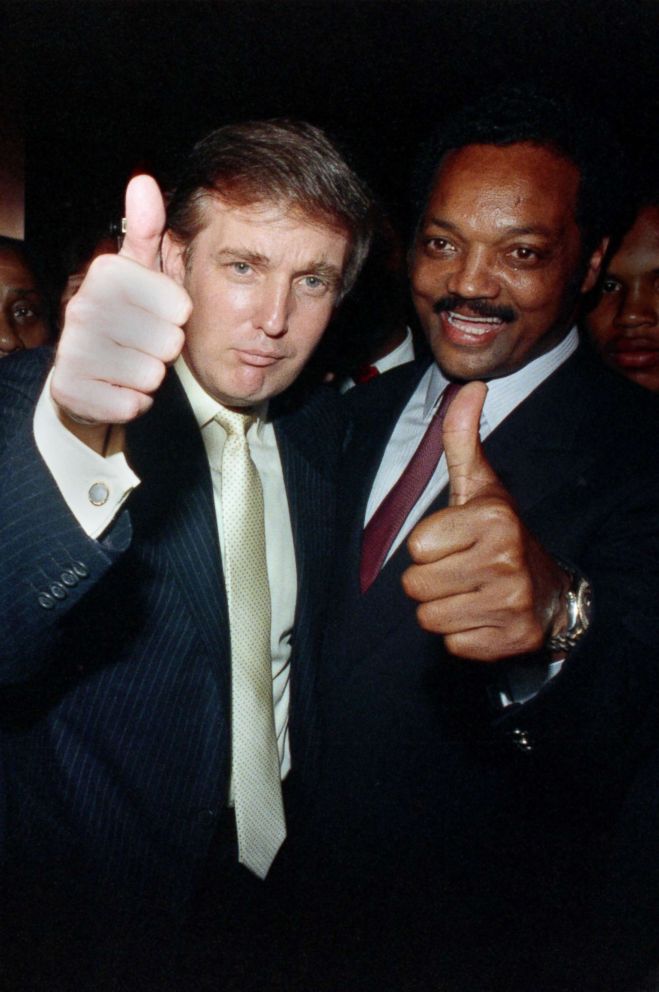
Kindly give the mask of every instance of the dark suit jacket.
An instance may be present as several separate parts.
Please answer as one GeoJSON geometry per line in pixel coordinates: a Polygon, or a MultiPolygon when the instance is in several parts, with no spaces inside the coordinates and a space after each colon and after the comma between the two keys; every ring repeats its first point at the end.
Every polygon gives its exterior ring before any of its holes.
{"type": "MultiPolygon", "coordinates": [[[[1,364],[0,375],[2,478],[0,484],[0,533],[5,579],[0,592],[0,709],[7,781],[7,865],[32,865],[38,874],[57,864],[92,878],[97,886],[148,894],[161,904],[179,908],[191,890],[226,804],[229,764],[230,650],[226,602],[209,471],[200,434],[178,379],[170,373],[150,412],[127,430],[128,457],[142,482],[110,528],[98,542],[85,536],[65,505],[34,445],[31,423],[34,403],[50,361],[49,355],[31,353],[1,364]]],[[[299,408],[291,405],[274,418],[291,514],[298,574],[298,597],[291,666],[290,740],[299,806],[304,807],[307,783],[313,781],[315,662],[325,584],[332,549],[336,467],[343,420],[334,394],[322,391],[299,408]]]]}
{"type": "MultiPolygon", "coordinates": [[[[563,928],[568,935],[583,916],[589,871],[584,853],[594,853],[622,805],[629,780],[657,738],[659,693],[657,654],[659,586],[659,485],[656,402],[577,353],[517,408],[484,443],[487,457],[515,500],[523,520],[551,554],[591,578],[596,610],[591,629],[557,676],[531,702],[502,711],[496,704],[496,673],[502,668],[449,658],[439,637],[422,632],[399,580],[410,559],[403,544],[364,596],[358,590],[359,549],[366,501],[387,440],[425,366],[399,369],[350,394],[354,425],[343,468],[333,623],[323,664],[322,695],[325,722],[324,775],[319,792],[323,838],[316,846],[326,867],[321,930],[335,927],[354,957],[343,978],[362,967],[365,987],[399,989],[514,989],[579,988],[561,983],[561,958],[555,977],[540,979],[542,955],[551,973],[553,938],[563,928]]],[[[445,491],[432,509],[447,505],[445,491]]]]}

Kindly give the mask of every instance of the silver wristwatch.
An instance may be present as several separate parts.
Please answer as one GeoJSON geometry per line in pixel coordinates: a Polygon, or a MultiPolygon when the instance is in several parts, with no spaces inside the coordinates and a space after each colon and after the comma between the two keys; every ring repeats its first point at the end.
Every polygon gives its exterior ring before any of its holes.
{"type": "Polygon", "coordinates": [[[569,576],[571,580],[569,589],[566,595],[567,619],[567,627],[562,633],[553,635],[547,642],[547,647],[550,652],[568,653],[574,647],[587,631],[590,623],[592,608],[592,589],[589,581],[566,566],[560,565],[569,576]]]}

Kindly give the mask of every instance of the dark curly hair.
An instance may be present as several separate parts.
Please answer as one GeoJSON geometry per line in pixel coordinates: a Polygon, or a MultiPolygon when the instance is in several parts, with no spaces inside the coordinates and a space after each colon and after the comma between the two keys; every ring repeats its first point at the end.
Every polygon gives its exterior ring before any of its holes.
{"type": "Polygon", "coordinates": [[[583,257],[588,257],[603,237],[615,235],[625,223],[625,196],[620,194],[627,184],[627,168],[622,150],[607,122],[595,111],[567,96],[547,91],[536,86],[519,87],[505,86],[493,90],[476,102],[466,106],[439,126],[421,149],[412,179],[413,229],[417,226],[425,209],[439,165],[448,151],[474,144],[508,145],[525,142],[547,147],[576,166],[580,174],[576,219],[582,234],[583,257]]]}

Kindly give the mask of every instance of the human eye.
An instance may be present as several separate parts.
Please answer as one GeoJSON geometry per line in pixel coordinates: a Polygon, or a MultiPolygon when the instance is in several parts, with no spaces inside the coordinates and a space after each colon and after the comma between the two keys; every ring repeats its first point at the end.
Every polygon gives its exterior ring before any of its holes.
{"type": "Polygon", "coordinates": [[[300,281],[302,288],[307,292],[315,296],[322,295],[330,288],[328,280],[321,277],[315,274],[306,274],[300,281]]]}
{"type": "Polygon", "coordinates": [[[229,267],[236,275],[240,276],[244,276],[249,274],[253,271],[251,265],[245,261],[241,261],[237,260],[230,263],[229,267]]]}
{"type": "Polygon", "coordinates": [[[610,276],[606,276],[602,283],[601,289],[603,294],[612,294],[620,291],[621,287],[621,282],[610,276]]]}
{"type": "Polygon", "coordinates": [[[26,300],[18,300],[13,303],[11,312],[14,320],[17,324],[22,325],[38,320],[41,315],[40,309],[33,303],[26,300]]]}
{"type": "Polygon", "coordinates": [[[529,267],[538,263],[542,260],[543,256],[539,249],[526,245],[519,245],[511,248],[509,254],[513,264],[522,267],[529,267]]]}
{"type": "Polygon", "coordinates": [[[447,238],[436,235],[431,236],[426,236],[423,240],[423,246],[426,253],[432,256],[438,256],[450,254],[455,251],[455,247],[447,238]]]}

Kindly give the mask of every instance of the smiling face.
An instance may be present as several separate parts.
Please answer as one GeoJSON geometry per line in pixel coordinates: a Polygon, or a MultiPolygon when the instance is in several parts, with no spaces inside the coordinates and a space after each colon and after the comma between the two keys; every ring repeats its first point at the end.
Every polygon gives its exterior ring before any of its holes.
{"type": "Polygon", "coordinates": [[[579,174],[575,166],[549,149],[528,143],[505,146],[471,145],[448,153],[442,162],[417,233],[411,264],[412,298],[436,359],[446,375],[459,379],[485,379],[507,375],[554,346],[567,333],[573,321],[579,295],[594,284],[605,246],[599,246],[585,265],[576,214],[579,174]]]}
{"type": "Polygon", "coordinates": [[[648,206],[642,210],[608,266],[602,285],[601,296],[597,306],[586,318],[587,328],[596,347],[606,364],[648,389],[659,393],[659,206],[648,206]]]}
{"type": "Polygon", "coordinates": [[[8,247],[2,246],[0,250],[0,358],[25,348],[34,348],[44,344],[50,339],[49,331],[45,316],[45,305],[33,275],[19,253],[8,247]]]}
{"type": "Polygon", "coordinates": [[[205,204],[207,222],[192,243],[188,253],[167,234],[163,244],[163,270],[185,286],[193,302],[193,312],[185,328],[186,340],[183,353],[193,374],[208,393],[225,405],[235,407],[250,405],[279,394],[293,382],[316,347],[332,315],[338,296],[349,245],[346,234],[273,203],[232,206],[214,197],[205,204]]]}

